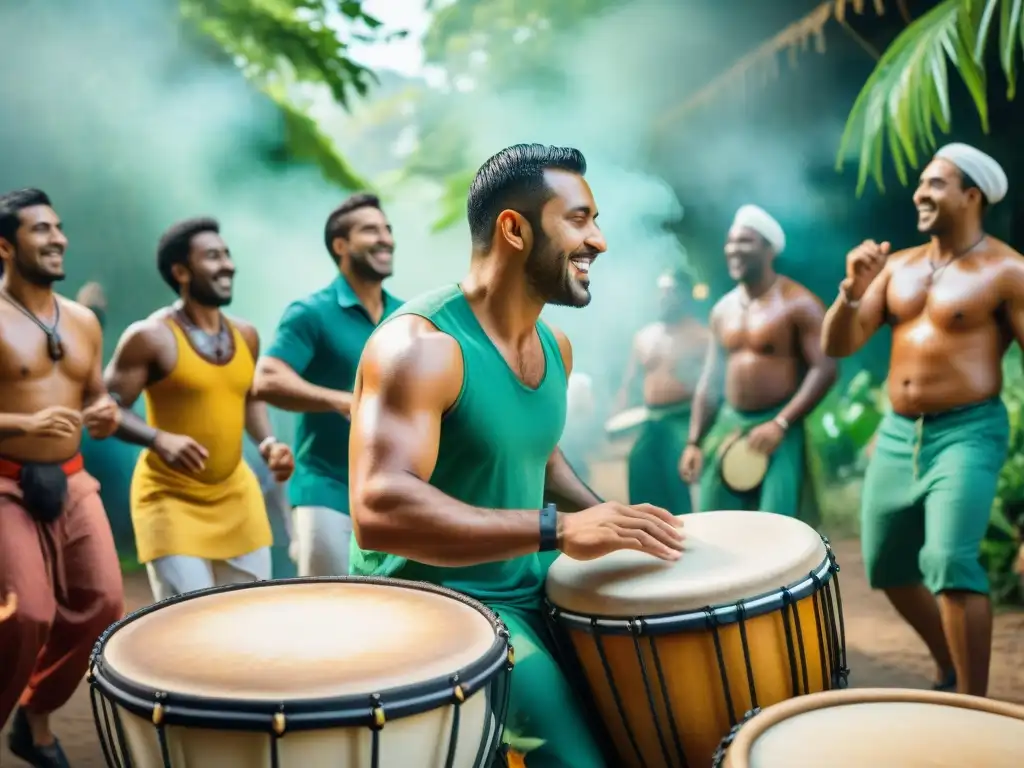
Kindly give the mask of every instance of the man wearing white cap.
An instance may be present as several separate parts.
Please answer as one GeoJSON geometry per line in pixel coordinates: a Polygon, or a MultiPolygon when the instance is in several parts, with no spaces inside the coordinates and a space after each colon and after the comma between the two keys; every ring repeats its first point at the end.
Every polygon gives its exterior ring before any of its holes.
{"type": "Polygon", "coordinates": [[[617,409],[621,412],[642,393],[643,408],[639,412],[644,420],[628,457],[628,491],[630,504],[649,503],[679,515],[694,511],[691,489],[680,477],[678,467],[688,436],[693,395],[698,382],[710,334],[695,310],[707,297],[707,286],[696,282],[683,268],[676,268],[658,277],[659,320],[644,327],[636,334],[626,372],[616,403],[617,409]]]}
{"type": "Polygon", "coordinates": [[[937,688],[955,688],[964,694],[987,694],[992,622],[986,571],[979,562],[980,544],[986,532],[998,476],[1007,454],[1008,420],[1001,398],[1003,356],[1012,340],[1024,341],[1024,258],[982,229],[985,208],[1004,199],[1008,178],[995,160],[971,146],[954,143],[940,149],[922,173],[914,197],[919,232],[930,237],[925,244],[890,254],[890,243],[867,240],[848,254],[846,274],[824,324],[823,350],[841,358],[856,353],[884,323],[893,327],[888,393],[893,408],[880,425],[862,496],[862,546],[869,583],[885,591],[893,605],[926,642],[938,666],[937,688]]]}
{"type": "Polygon", "coordinates": [[[716,304],[711,313],[711,341],[695,397],[688,442],[679,466],[682,477],[691,482],[699,476],[701,509],[742,509],[771,511],[815,522],[817,510],[806,465],[807,454],[802,419],[814,409],[836,379],[836,363],[822,352],[820,336],[825,307],[807,288],[775,272],[773,259],[785,249],[785,235],[779,223],[760,207],[745,204],[737,212],[727,237],[725,252],[729,274],[739,284],[716,304]],[[741,457],[745,447],[753,458],[742,471],[744,483],[733,482],[722,467],[727,452],[736,448],[741,457]],[[759,477],[757,454],[769,457],[763,478],[759,477]],[[719,386],[724,368],[724,401],[719,408],[719,386]]]}

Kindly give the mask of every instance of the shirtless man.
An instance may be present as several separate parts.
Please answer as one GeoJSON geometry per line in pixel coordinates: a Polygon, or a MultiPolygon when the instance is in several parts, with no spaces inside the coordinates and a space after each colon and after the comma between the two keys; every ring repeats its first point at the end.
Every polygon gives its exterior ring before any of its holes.
{"type": "Polygon", "coordinates": [[[725,250],[729,274],[739,284],[714,306],[711,317],[712,339],[695,399],[688,443],[679,470],[690,483],[701,477],[701,508],[765,510],[813,521],[816,511],[806,466],[805,438],[802,421],[825,395],[836,379],[836,363],[821,351],[820,335],[825,307],[807,288],[775,272],[774,259],[785,247],[785,234],[776,220],[757,206],[745,205],[738,210],[728,234],[725,250]],[[741,494],[729,490],[721,476],[720,465],[722,443],[737,433],[745,435],[751,448],[771,457],[766,474],[758,490],[741,494]],[[716,402],[724,364],[724,404],[719,409],[716,402]]]}
{"type": "Polygon", "coordinates": [[[882,421],[862,492],[861,539],[868,579],[873,587],[883,589],[893,605],[925,641],[938,667],[936,687],[984,696],[988,686],[992,622],[987,575],[978,559],[1000,473],[1008,451],[1008,418],[1001,399],[1003,355],[1012,341],[1024,342],[1024,261],[1019,253],[983,231],[983,216],[988,205],[1000,202],[1007,190],[1006,175],[992,158],[965,144],[952,144],[940,149],[924,170],[913,198],[918,214],[918,231],[929,237],[928,243],[890,254],[890,243],[867,240],[847,255],[847,276],[825,320],[822,343],[826,353],[841,358],[855,353],[885,323],[893,332],[888,392],[892,410],[882,421]]]}
{"type": "MultiPolygon", "coordinates": [[[[221,309],[231,302],[235,265],[215,219],[201,218],[177,222],[161,237],[156,258],[160,275],[181,299],[127,328],[106,371],[106,384],[123,408],[120,438],[148,447],[138,458],[131,489],[132,516],[139,561],[146,565],[155,600],[209,587],[271,578],[271,532],[261,486],[243,456],[244,431],[257,442],[261,456],[279,481],[287,480],[294,466],[291,450],[272,435],[266,405],[252,397],[252,385],[259,344],[258,334],[250,323],[223,315],[221,309]],[[142,423],[129,409],[144,392],[149,425],[142,423]]],[[[291,532],[286,514],[285,530],[291,532]]]]}
{"type": "Polygon", "coordinates": [[[593,261],[607,246],[596,221],[597,207],[584,177],[585,159],[577,150],[533,144],[509,147],[484,163],[470,187],[468,209],[473,248],[469,274],[459,285],[450,285],[408,302],[372,335],[363,353],[353,397],[350,466],[352,517],[354,525],[353,573],[431,581],[480,599],[497,612],[509,628],[514,647],[530,649],[517,658],[508,723],[528,722],[529,734],[544,743],[529,755],[531,768],[601,768],[606,764],[548,644],[542,611],[543,573],[537,552],[559,550],[584,561],[621,549],[638,549],[665,560],[677,560],[682,547],[681,522],[660,508],[603,503],[575,476],[556,446],[565,420],[567,380],[573,364],[568,338],[538,318],[546,304],[584,307],[590,300],[588,272],[593,261]]]}
{"type": "Polygon", "coordinates": [[[55,293],[52,285],[64,279],[64,256],[68,243],[59,218],[45,193],[27,188],[0,196],[0,497],[0,599],[6,596],[15,613],[0,624],[0,729],[18,704],[8,742],[11,752],[31,765],[56,768],[69,765],[60,745],[49,729],[49,715],[67,702],[83,678],[97,636],[122,615],[124,603],[119,561],[95,480],[84,471],[79,449],[83,426],[98,440],[111,435],[118,426],[119,410],[107,393],[102,380],[102,333],[95,316],[88,309],[55,293]]]}
{"type": "Polygon", "coordinates": [[[631,503],[650,503],[678,514],[690,513],[695,506],[690,487],[681,479],[678,467],[689,434],[692,397],[699,379],[710,336],[706,327],[692,316],[693,302],[707,297],[706,286],[696,286],[684,270],[676,269],[658,278],[660,320],[641,329],[636,336],[618,402],[619,411],[625,408],[638,379],[642,378],[643,401],[647,410],[647,419],[630,452],[628,462],[629,498],[631,503]]]}

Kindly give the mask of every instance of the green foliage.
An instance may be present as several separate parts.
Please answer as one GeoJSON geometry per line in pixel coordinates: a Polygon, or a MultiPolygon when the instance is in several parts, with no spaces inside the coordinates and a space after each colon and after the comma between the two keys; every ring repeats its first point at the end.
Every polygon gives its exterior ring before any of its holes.
{"type": "MultiPolygon", "coordinates": [[[[471,78],[477,87],[498,90],[529,82],[536,98],[544,96],[540,89],[556,94],[563,85],[562,72],[557,68],[559,37],[599,14],[624,4],[627,0],[457,0],[437,10],[423,42],[427,61],[444,68],[450,81],[463,77],[471,78]]],[[[457,110],[458,94],[447,93],[428,96],[435,104],[424,104],[424,111],[419,115],[421,140],[418,149],[407,159],[405,173],[434,179],[442,184],[443,190],[438,217],[434,223],[434,231],[444,230],[464,219],[466,195],[480,158],[470,157],[467,148],[470,144],[465,122],[460,120],[457,110]],[[447,108],[436,108],[442,100],[447,108]]]]}
{"type": "Polygon", "coordinates": [[[985,51],[992,38],[997,38],[999,62],[1009,82],[1007,98],[1015,97],[1018,41],[1024,46],[1024,0],[944,0],[905,28],[887,49],[858,96],[848,118],[838,152],[837,169],[841,169],[849,151],[859,154],[857,190],[860,195],[869,177],[884,191],[884,156],[887,148],[901,184],[909,183],[908,168],[915,169],[937,146],[936,129],[948,134],[952,121],[949,89],[950,65],[968,90],[985,132],[989,129],[985,51]]]}
{"type": "Polygon", "coordinates": [[[281,108],[289,147],[295,157],[316,162],[328,179],[348,189],[366,187],[365,181],[358,176],[292,93],[294,85],[311,84],[325,86],[341,106],[349,108],[353,95],[364,97],[375,80],[374,73],[347,57],[347,44],[338,35],[339,22],[365,30],[351,33],[354,38],[370,41],[385,39],[380,20],[364,12],[361,0],[180,0],[181,15],[222,49],[254,85],[259,88],[281,108]]]}

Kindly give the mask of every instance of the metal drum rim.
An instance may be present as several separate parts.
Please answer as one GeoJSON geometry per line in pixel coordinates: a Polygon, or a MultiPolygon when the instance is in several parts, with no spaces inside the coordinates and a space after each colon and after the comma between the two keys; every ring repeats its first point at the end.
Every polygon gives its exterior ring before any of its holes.
{"type": "Polygon", "coordinates": [[[156,720],[158,708],[160,724],[203,728],[262,731],[267,730],[275,717],[286,716],[288,731],[336,727],[381,727],[379,710],[387,721],[409,717],[437,709],[446,704],[458,704],[491,684],[512,661],[508,629],[495,612],[479,601],[450,589],[432,584],[388,577],[303,577],[220,586],[174,596],[136,610],[108,627],[96,642],[90,659],[89,680],[112,701],[137,715],[156,720]],[[495,632],[494,642],[481,658],[447,676],[433,678],[412,684],[358,694],[330,697],[245,700],[161,691],[125,678],[103,659],[103,652],[108,641],[120,629],[164,607],[215,594],[279,586],[317,583],[352,583],[403,588],[452,598],[475,610],[487,620],[495,632]]]}
{"type": "Polygon", "coordinates": [[[780,611],[788,604],[793,604],[820,591],[838,573],[839,568],[827,538],[821,536],[827,553],[820,565],[806,576],[788,585],[772,589],[751,597],[728,603],[722,603],[682,613],[667,613],[626,618],[603,615],[589,615],[562,609],[545,597],[545,605],[552,618],[572,629],[583,630],[592,634],[599,632],[610,635],[634,634],[659,635],[689,630],[704,629],[710,624],[727,625],[780,611]]]}

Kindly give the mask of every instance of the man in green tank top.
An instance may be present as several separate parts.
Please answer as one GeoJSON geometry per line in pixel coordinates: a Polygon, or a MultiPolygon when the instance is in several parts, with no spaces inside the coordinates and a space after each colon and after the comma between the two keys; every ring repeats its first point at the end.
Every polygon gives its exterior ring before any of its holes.
{"type": "Polygon", "coordinates": [[[467,279],[411,300],[376,330],[364,350],[354,392],[350,460],[351,511],[354,533],[352,573],[429,581],[469,595],[489,605],[507,625],[517,654],[507,726],[514,734],[544,742],[528,758],[531,768],[602,768],[608,764],[586,723],[579,700],[555,662],[541,611],[544,572],[537,552],[558,550],[583,561],[623,549],[641,550],[664,560],[677,560],[682,548],[681,522],[659,507],[602,502],[573,473],[557,446],[565,420],[567,381],[573,363],[568,338],[539,319],[545,304],[585,307],[590,301],[588,272],[595,258],[606,249],[592,192],[584,179],[585,161],[579,150],[535,145],[517,145],[499,152],[480,168],[470,188],[468,209],[473,248],[467,279]]]}

